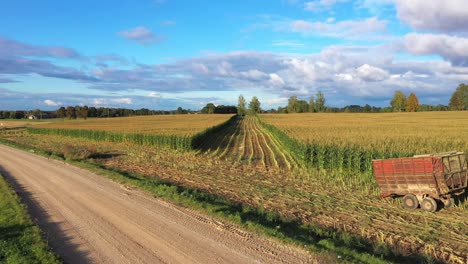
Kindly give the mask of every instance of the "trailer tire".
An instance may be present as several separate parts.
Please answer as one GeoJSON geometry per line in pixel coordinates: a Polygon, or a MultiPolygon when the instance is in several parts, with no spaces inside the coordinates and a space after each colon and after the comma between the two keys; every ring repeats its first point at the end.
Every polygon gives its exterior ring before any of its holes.
{"type": "Polygon", "coordinates": [[[425,211],[430,212],[435,212],[437,209],[438,208],[437,203],[432,197],[427,197],[425,198],[424,198],[421,204],[421,208],[425,211]]]}
{"type": "Polygon", "coordinates": [[[452,207],[454,203],[454,198],[448,198],[446,199],[442,199],[442,203],[444,204],[444,208],[446,209],[452,207]]]}
{"type": "Polygon", "coordinates": [[[415,209],[419,207],[419,201],[415,195],[411,194],[408,194],[404,196],[402,200],[403,202],[404,207],[408,209],[415,209]]]}

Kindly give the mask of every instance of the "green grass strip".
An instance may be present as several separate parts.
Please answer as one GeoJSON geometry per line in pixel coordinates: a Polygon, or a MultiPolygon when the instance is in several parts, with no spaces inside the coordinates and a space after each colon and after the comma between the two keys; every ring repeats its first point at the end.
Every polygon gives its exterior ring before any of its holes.
{"type": "Polygon", "coordinates": [[[40,230],[32,221],[29,216],[25,206],[21,204],[19,198],[0,173],[0,263],[50,263],[61,263],[57,256],[48,249],[46,242],[42,239],[40,230]]]}

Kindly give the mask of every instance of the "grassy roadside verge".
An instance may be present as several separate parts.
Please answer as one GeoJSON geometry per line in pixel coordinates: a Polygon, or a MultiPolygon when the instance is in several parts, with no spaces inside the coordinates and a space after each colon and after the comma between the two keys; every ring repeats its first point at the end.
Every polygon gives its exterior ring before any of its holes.
{"type": "MultiPolygon", "coordinates": [[[[395,256],[382,244],[371,243],[359,237],[336,231],[325,229],[313,224],[303,224],[291,219],[286,219],[273,212],[269,212],[261,208],[254,208],[231,201],[219,196],[209,194],[196,190],[182,187],[169,182],[143,176],[100,166],[86,161],[76,162],[68,162],[112,179],[118,182],[145,190],[152,195],[186,207],[196,209],[205,213],[219,217],[255,232],[275,238],[304,247],[325,260],[326,263],[341,262],[366,263],[386,263],[390,262],[405,263],[424,263],[424,258],[420,256],[406,257],[395,256]]],[[[34,149],[35,153],[47,156],[53,154],[34,149]]],[[[29,151],[34,148],[14,144],[13,146],[19,147],[29,151]]],[[[61,153],[56,153],[57,158],[61,153]]]]}
{"type": "Polygon", "coordinates": [[[56,255],[48,250],[46,242],[42,239],[40,230],[32,221],[29,216],[25,206],[21,204],[19,198],[0,173],[0,263],[61,263],[56,255]]]}

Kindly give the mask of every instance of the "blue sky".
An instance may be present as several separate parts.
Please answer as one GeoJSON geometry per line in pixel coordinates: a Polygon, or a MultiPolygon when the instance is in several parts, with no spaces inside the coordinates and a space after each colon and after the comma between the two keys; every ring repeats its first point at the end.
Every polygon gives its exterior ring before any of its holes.
{"type": "Polygon", "coordinates": [[[417,95],[422,103],[445,104],[459,83],[468,82],[468,3],[464,0],[355,0],[202,1],[151,0],[131,1],[45,1],[3,0],[0,11],[0,109],[17,110],[44,109],[53,110],[61,106],[78,105],[162,109],[188,108],[199,109],[209,102],[217,104],[236,104],[238,95],[242,94],[248,99],[255,95],[259,97],[263,108],[267,109],[286,104],[288,97],[295,96],[307,100],[319,91],[323,92],[329,106],[343,106],[351,104],[386,106],[396,89],[417,95]]]}

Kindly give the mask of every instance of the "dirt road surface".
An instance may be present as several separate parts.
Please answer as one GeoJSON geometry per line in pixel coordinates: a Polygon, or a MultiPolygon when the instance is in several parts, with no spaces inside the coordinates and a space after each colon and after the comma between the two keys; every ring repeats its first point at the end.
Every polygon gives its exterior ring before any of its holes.
{"type": "Polygon", "coordinates": [[[14,186],[26,204],[33,217],[45,233],[52,249],[60,255],[66,263],[313,263],[318,261],[302,250],[283,245],[255,235],[201,214],[151,197],[138,190],[134,190],[82,169],[9,147],[0,144],[0,171],[14,186]]]}

